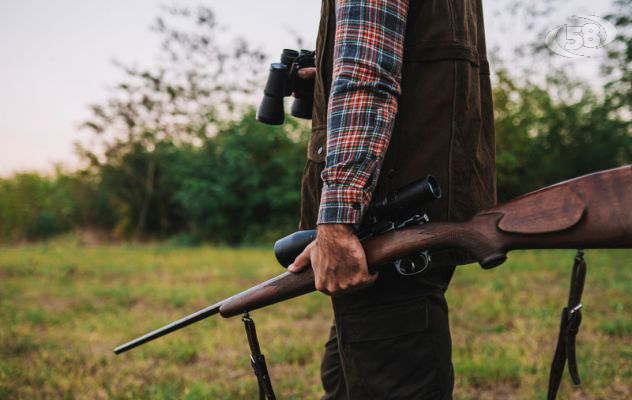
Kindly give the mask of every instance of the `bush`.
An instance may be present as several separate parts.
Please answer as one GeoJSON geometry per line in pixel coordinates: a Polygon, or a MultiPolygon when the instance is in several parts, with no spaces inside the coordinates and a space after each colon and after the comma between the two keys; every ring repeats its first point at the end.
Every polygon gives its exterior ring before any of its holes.
{"type": "Polygon", "coordinates": [[[202,147],[181,149],[178,163],[170,173],[173,181],[179,183],[174,198],[193,231],[207,239],[232,243],[269,241],[277,238],[296,228],[300,209],[300,182],[305,159],[307,130],[294,120],[289,120],[283,127],[271,127],[255,121],[252,109],[241,120],[228,124],[215,136],[207,140],[202,147]]]}
{"type": "Polygon", "coordinates": [[[32,173],[22,173],[15,176],[11,179],[0,180],[0,240],[9,241],[42,239],[67,230],[70,226],[69,218],[73,210],[72,200],[69,198],[63,181],[56,177],[47,177],[32,173]]]}

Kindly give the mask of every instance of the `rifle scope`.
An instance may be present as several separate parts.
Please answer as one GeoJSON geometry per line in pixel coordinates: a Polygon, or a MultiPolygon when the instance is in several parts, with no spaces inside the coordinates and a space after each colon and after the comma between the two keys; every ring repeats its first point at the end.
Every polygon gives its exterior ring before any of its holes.
{"type": "MultiPolygon", "coordinates": [[[[400,223],[418,213],[422,207],[431,202],[441,198],[441,189],[435,178],[429,175],[424,178],[411,182],[395,192],[388,193],[384,198],[371,204],[357,233],[358,237],[362,239],[382,231],[384,226],[389,226],[400,223]]],[[[316,230],[298,231],[276,241],[274,247],[274,252],[278,261],[283,267],[287,268],[304,249],[310,243],[316,238],[316,230]]]]}

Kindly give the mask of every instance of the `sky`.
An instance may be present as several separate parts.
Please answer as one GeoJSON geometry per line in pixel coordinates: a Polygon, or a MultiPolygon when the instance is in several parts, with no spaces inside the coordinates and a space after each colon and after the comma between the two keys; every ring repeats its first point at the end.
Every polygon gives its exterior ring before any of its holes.
{"type": "MultiPolygon", "coordinates": [[[[176,1],[152,0],[0,0],[0,177],[24,170],[51,171],[55,162],[71,168],[78,165],[73,152],[73,143],[89,134],[79,129],[81,122],[89,116],[88,105],[107,99],[108,89],[123,76],[113,64],[114,59],[128,64],[151,65],[158,53],[159,38],[149,30],[162,5],[173,5],[176,1]]],[[[321,0],[177,0],[178,5],[196,5],[202,3],[214,9],[219,23],[228,28],[228,35],[244,37],[273,57],[283,48],[294,44],[295,31],[313,46],[317,30],[321,0]]],[[[526,39],[522,22],[498,17],[499,2],[486,1],[486,29],[490,47],[506,53],[517,43],[526,39]]],[[[605,15],[609,1],[570,0],[557,14],[550,16],[552,27],[566,22],[574,14],[605,15]]],[[[596,60],[572,59],[573,67],[589,80],[597,74],[596,60]]]]}

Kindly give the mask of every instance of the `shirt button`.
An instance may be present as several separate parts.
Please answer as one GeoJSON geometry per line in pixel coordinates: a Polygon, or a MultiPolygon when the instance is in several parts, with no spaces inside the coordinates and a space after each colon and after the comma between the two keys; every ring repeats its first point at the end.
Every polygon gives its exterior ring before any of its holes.
{"type": "Polygon", "coordinates": [[[321,155],[323,152],[323,148],[322,146],[318,148],[317,153],[319,155],[321,155]]]}

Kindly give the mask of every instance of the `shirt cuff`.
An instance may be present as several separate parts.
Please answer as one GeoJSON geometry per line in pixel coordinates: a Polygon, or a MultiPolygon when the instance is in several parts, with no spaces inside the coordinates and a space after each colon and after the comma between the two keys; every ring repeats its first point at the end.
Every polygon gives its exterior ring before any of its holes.
{"type": "Polygon", "coordinates": [[[322,190],[321,199],[317,223],[320,224],[352,224],[355,228],[359,227],[368,197],[367,193],[361,189],[349,186],[329,186],[325,185],[322,190]]]}

